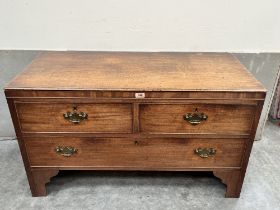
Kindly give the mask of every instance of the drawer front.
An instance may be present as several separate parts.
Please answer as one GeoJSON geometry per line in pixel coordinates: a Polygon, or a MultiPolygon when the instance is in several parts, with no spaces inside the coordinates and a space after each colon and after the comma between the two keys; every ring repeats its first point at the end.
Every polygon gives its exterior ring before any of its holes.
{"type": "Polygon", "coordinates": [[[190,105],[180,105],[182,104],[172,105],[149,104],[140,106],[140,131],[146,133],[205,133],[228,134],[249,134],[251,129],[255,110],[254,106],[242,105],[216,105],[211,104],[207,105],[194,104],[190,105]]]}
{"type": "Polygon", "coordinates": [[[31,138],[25,139],[25,143],[29,159],[31,166],[48,166],[71,167],[85,167],[108,168],[141,169],[152,169],[177,168],[179,169],[194,168],[236,167],[240,167],[244,147],[245,139],[154,139],[141,139],[135,140],[127,138],[65,138],[61,137],[53,138],[41,137],[43,138],[31,138]],[[196,150],[203,153],[196,154],[194,151],[199,148],[208,148],[204,152],[201,150],[196,150]],[[202,157],[200,157],[208,153],[209,157],[202,157]],[[214,149],[216,153],[213,153],[214,149]]]}
{"type": "Polygon", "coordinates": [[[132,133],[132,108],[131,104],[79,104],[73,108],[73,104],[66,104],[62,103],[58,104],[49,103],[15,103],[22,132],[73,132],[114,133],[132,133]],[[74,116],[75,111],[76,115],[74,116]]]}

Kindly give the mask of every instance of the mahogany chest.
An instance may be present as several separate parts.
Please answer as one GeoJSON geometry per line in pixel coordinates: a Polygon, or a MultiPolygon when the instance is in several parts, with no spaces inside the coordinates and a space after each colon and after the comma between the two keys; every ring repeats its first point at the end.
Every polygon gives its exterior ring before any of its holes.
{"type": "Polygon", "coordinates": [[[226,197],[239,197],[265,95],[265,89],[231,54],[217,53],[147,53],[125,52],[47,52],[41,54],[4,89],[16,132],[31,191],[33,196],[46,196],[45,184],[61,170],[130,170],[185,171],[211,171],[227,186],[226,197]]]}

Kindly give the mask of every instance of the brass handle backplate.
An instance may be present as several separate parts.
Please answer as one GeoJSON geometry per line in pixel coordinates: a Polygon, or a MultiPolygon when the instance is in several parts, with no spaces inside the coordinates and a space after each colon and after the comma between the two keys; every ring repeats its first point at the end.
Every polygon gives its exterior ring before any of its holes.
{"type": "Polygon", "coordinates": [[[208,116],[203,113],[199,113],[197,108],[196,108],[194,113],[188,113],[183,116],[184,120],[185,120],[191,124],[192,125],[197,125],[201,123],[202,121],[206,121],[208,117],[208,116]]]}
{"type": "Polygon", "coordinates": [[[216,149],[212,148],[196,148],[194,151],[194,153],[201,157],[202,158],[207,158],[211,156],[214,156],[216,153],[216,149]]]}
{"type": "Polygon", "coordinates": [[[73,110],[72,112],[68,112],[63,114],[64,118],[65,119],[75,124],[79,124],[82,121],[87,119],[88,117],[88,115],[87,114],[83,112],[79,112],[77,111],[77,107],[75,106],[74,105],[73,110]]]}
{"type": "Polygon", "coordinates": [[[78,150],[74,147],[70,146],[57,146],[55,149],[56,153],[65,157],[68,157],[72,156],[75,152],[76,154],[78,150]]]}

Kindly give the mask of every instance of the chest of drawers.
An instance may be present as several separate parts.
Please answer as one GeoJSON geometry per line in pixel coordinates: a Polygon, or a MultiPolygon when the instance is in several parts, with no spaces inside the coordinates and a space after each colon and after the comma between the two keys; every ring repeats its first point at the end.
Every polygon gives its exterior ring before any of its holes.
{"type": "Polygon", "coordinates": [[[47,52],[41,54],[19,75],[4,89],[16,132],[31,191],[33,196],[46,196],[45,184],[61,170],[116,170],[211,171],[227,186],[226,197],[239,197],[265,95],[265,89],[231,54],[213,53],[145,53],[105,52],[47,52]]]}

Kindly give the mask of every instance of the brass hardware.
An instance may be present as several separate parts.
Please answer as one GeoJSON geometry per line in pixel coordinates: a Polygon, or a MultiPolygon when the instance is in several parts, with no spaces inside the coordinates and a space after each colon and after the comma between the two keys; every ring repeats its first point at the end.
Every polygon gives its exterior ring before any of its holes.
{"type": "Polygon", "coordinates": [[[216,153],[216,149],[212,148],[196,148],[194,151],[194,153],[201,157],[202,158],[207,158],[211,156],[214,156],[216,153]]]}
{"type": "Polygon", "coordinates": [[[88,115],[86,113],[82,112],[77,112],[77,108],[75,105],[73,108],[73,112],[68,112],[63,114],[64,118],[65,119],[75,124],[79,124],[82,121],[87,119],[88,117],[88,115]]]}
{"type": "Polygon", "coordinates": [[[192,125],[197,125],[201,123],[202,121],[206,121],[208,117],[208,116],[203,113],[199,113],[197,108],[196,108],[194,113],[188,113],[183,116],[184,120],[185,120],[191,124],[192,125]]]}
{"type": "Polygon", "coordinates": [[[56,152],[57,153],[65,157],[69,157],[73,155],[75,152],[76,154],[78,150],[75,148],[71,146],[57,146],[55,150],[56,152]]]}

